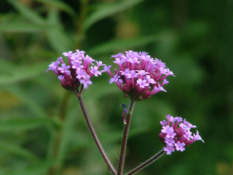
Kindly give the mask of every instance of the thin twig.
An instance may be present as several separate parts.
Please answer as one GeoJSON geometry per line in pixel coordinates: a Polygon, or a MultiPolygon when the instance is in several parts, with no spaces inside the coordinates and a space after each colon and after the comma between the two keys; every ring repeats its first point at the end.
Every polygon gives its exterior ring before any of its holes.
{"type": "Polygon", "coordinates": [[[125,158],[126,150],[128,135],[130,124],[130,123],[132,116],[134,106],[135,102],[136,101],[131,100],[130,103],[130,104],[127,117],[126,122],[123,133],[121,148],[120,159],[119,158],[118,170],[117,175],[123,175],[124,168],[125,158]]]}
{"type": "Polygon", "coordinates": [[[101,143],[100,142],[98,137],[90,120],[85,108],[82,98],[81,93],[77,93],[76,96],[77,96],[82,110],[86,121],[89,129],[99,150],[102,156],[109,168],[111,172],[115,175],[117,174],[117,173],[115,169],[110,161],[103,148],[101,143]]]}
{"type": "Polygon", "coordinates": [[[132,175],[138,172],[151,164],[163,155],[165,152],[166,151],[162,150],[147,160],[143,163],[138,166],[126,174],[127,175],[132,175]]]}

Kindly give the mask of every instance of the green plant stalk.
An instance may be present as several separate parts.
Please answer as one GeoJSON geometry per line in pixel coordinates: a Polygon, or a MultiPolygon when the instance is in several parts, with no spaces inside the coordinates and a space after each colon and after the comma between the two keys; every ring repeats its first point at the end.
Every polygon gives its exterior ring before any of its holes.
{"type": "Polygon", "coordinates": [[[148,166],[160,158],[165,152],[166,151],[162,150],[160,151],[156,154],[141,164],[126,174],[127,175],[132,175],[140,171],[148,166]]]}
{"type": "Polygon", "coordinates": [[[89,129],[99,150],[102,156],[109,168],[111,172],[115,175],[117,174],[117,173],[111,162],[108,157],[104,150],[102,145],[100,141],[90,120],[86,110],[85,107],[85,106],[82,99],[81,93],[82,92],[76,94],[76,96],[77,96],[82,110],[86,121],[89,129]]]}
{"type": "Polygon", "coordinates": [[[122,140],[120,156],[118,167],[118,170],[117,175],[123,175],[124,169],[125,159],[126,151],[128,136],[129,131],[130,123],[131,120],[134,107],[135,101],[131,100],[130,103],[129,109],[128,110],[128,114],[126,119],[126,123],[124,127],[123,135],[122,140]]]}
{"type": "MultiPolygon", "coordinates": [[[[58,130],[57,132],[54,140],[52,153],[51,157],[55,160],[57,158],[60,147],[62,134],[63,132],[63,124],[66,118],[68,103],[70,98],[70,93],[69,91],[65,91],[63,97],[60,109],[60,113],[59,118],[61,121],[62,125],[58,130]]],[[[54,175],[57,171],[59,167],[58,168],[57,163],[55,163],[48,171],[48,175],[54,175]]]]}

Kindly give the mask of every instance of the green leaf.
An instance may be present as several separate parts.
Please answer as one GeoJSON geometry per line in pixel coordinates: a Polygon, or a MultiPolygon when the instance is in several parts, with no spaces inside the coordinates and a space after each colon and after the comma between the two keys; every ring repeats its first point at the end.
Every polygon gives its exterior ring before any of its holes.
{"type": "Polygon", "coordinates": [[[47,172],[53,163],[53,161],[49,160],[46,160],[42,161],[25,169],[21,170],[11,170],[13,171],[8,173],[11,175],[43,175],[47,174],[47,172]]]}
{"type": "Polygon", "coordinates": [[[8,0],[8,2],[12,4],[20,13],[23,16],[30,21],[35,24],[44,24],[45,20],[33,10],[25,6],[18,1],[16,0],[8,0]]]}
{"type": "Polygon", "coordinates": [[[76,15],[75,14],[75,11],[66,4],[61,1],[53,0],[48,0],[50,1],[46,0],[35,0],[37,1],[51,6],[64,11],[71,15],[72,16],[76,15]]]}
{"type": "Polygon", "coordinates": [[[6,152],[8,152],[17,156],[20,156],[24,158],[28,159],[32,161],[38,161],[38,158],[33,154],[27,150],[15,144],[9,143],[7,143],[0,141],[0,149],[6,152]]]}
{"type": "MultiPolygon", "coordinates": [[[[59,53],[59,54],[64,52],[65,51],[69,51],[71,48],[71,38],[70,40],[64,31],[62,27],[58,27],[54,29],[48,29],[47,35],[48,37],[48,39],[51,45],[56,52],[59,53]]],[[[59,20],[59,14],[57,9],[53,8],[50,12],[48,16],[48,23],[52,25],[57,24],[55,25],[61,26],[59,20]]]]}
{"type": "Polygon", "coordinates": [[[120,39],[112,40],[96,47],[92,49],[91,49],[87,52],[94,55],[101,54],[115,51],[122,50],[132,49],[132,48],[145,46],[145,45],[156,41],[160,38],[157,36],[148,36],[146,37],[137,38],[131,39],[120,39]]]}
{"type": "Polygon", "coordinates": [[[0,131],[9,131],[24,130],[31,129],[35,128],[39,126],[44,126],[48,124],[52,124],[53,122],[53,120],[49,118],[32,118],[20,117],[16,118],[16,117],[14,118],[0,118],[0,131]]]}
{"type": "Polygon", "coordinates": [[[86,30],[92,25],[98,21],[115,14],[122,11],[130,8],[136,5],[143,1],[141,0],[128,0],[126,1],[122,1],[114,3],[112,3],[100,4],[96,9],[85,21],[83,25],[84,30],[86,30]]]}
{"type": "Polygon", "coordinates": [[[7,69],[6,71],[3,65],[0,65],[0,85],[6,85],[29,79],[33,78],[37,76],[42,73],[45,73],[48,67],[49,63],[50,62],[45,62],[41,63],[38,63],[33,65],[15,66],[13,67],[15,68],[7,69]]]}
{"type": "Polygon", "coordinates": [[[28,95],[26,91],[21,88],[19,87],[21,86],[10,86],[12,87],[8,87],[7,90],[8,90],[13,94],[14,94],[15,97],[20,99],[24,104],[26,106],[33,112],[33,116],[36,117],[37,117],[41,118],[46,117],[46,113],[45,109],[40,105],[42,104],[40,104],[30,96],[28,95]]]}
{"type": "Polygon", "coordinates": [[[50,28],[56,28],[57,26],[44,24],[42,25],[34,24],[26,22],[20,22],[16,21],[18,22],[2,23],[0,26],[0,32],[19,32],[30,33],[41,32],[46,30],[50,28]]]}
{"type": "Polygon", "coordinates": [[[61,138],[61,141],[57,157],[57,164],[61,166],[62,166],[63,162],[64,162],[65,156],[67,152],[67,147],[68,149],[69,144],[72,140],[73,138],[71,136],[74,129],[73,130],[75,122],[77,118],[77,110],[73,110],[75,111],[68,115],[67,116],[67,120],[66,118],[64,125],[62,126],[64,126],[61,138]]]}

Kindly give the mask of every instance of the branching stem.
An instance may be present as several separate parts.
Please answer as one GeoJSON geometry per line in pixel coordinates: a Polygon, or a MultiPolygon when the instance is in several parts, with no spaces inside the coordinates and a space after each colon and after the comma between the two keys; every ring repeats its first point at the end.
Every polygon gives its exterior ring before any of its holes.
{"type": "Polygon", "coordinates": [[[130,104],[127,117],[126,119],[126,123],[124,128],[122,140],[121,149],[120,157],[118,166],[118,170],[117,175],[123,175],[125,159],[126,151],[128,136],[129,131],[130,123],[131,120],[134,107],[135,101],[132,100],[131,99],[130,104]]]}

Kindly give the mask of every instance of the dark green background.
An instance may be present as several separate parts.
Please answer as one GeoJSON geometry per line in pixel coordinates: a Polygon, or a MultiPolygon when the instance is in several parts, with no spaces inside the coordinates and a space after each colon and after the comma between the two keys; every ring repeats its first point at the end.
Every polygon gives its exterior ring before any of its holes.
{"type": "MultiPolygon", "coordinates": [[[[182,116],[195,125],[206,143],[198,142],[191,145],[183,152],[175,152],[170,157],[166,155],[138,174],[140,175],[233,175],[233,90],[232,83],[233,73],[232,69],[233,65],[233,0],[179,0],[175,1],[135,0],[127,0],[123,1],[109,0],[90,1],[84,0],[55,1],[37,0],[0,0],[0,175],[52,175],[52,169],[56,170],[57,174],[66,175],[105,175],[109,174],[105,164],[96,147],[87,128],[76,98],[61,87],[58,78],[51,72],[45,72],[50,62],[55,61],[62,52],[79,49],[86,51],[88,55],[107,64],[112,64],[111,55],[128,50],[145,51],[152,56],[160,59],[175,73],[176,77],[168,77],[170,83],[165,86],[167,93],[161,92],[144,101],[136,103],[129,137],[126,167],[128,171],[145,160],[162,148],[158,135],[161,128],[159,121],[163,120],[167,114],[182,116]]],[[[93,78],[93,83],[83,94],[84,102],[99,136],[110,158],[116,167],[119,154],[123,124],[121,116],[123,111],[121,103],[129,104],[129,99],[124,98],[122,92],[113,84],[109,84],[109,76],[106,74],[99,78],[93,78]]]]}

